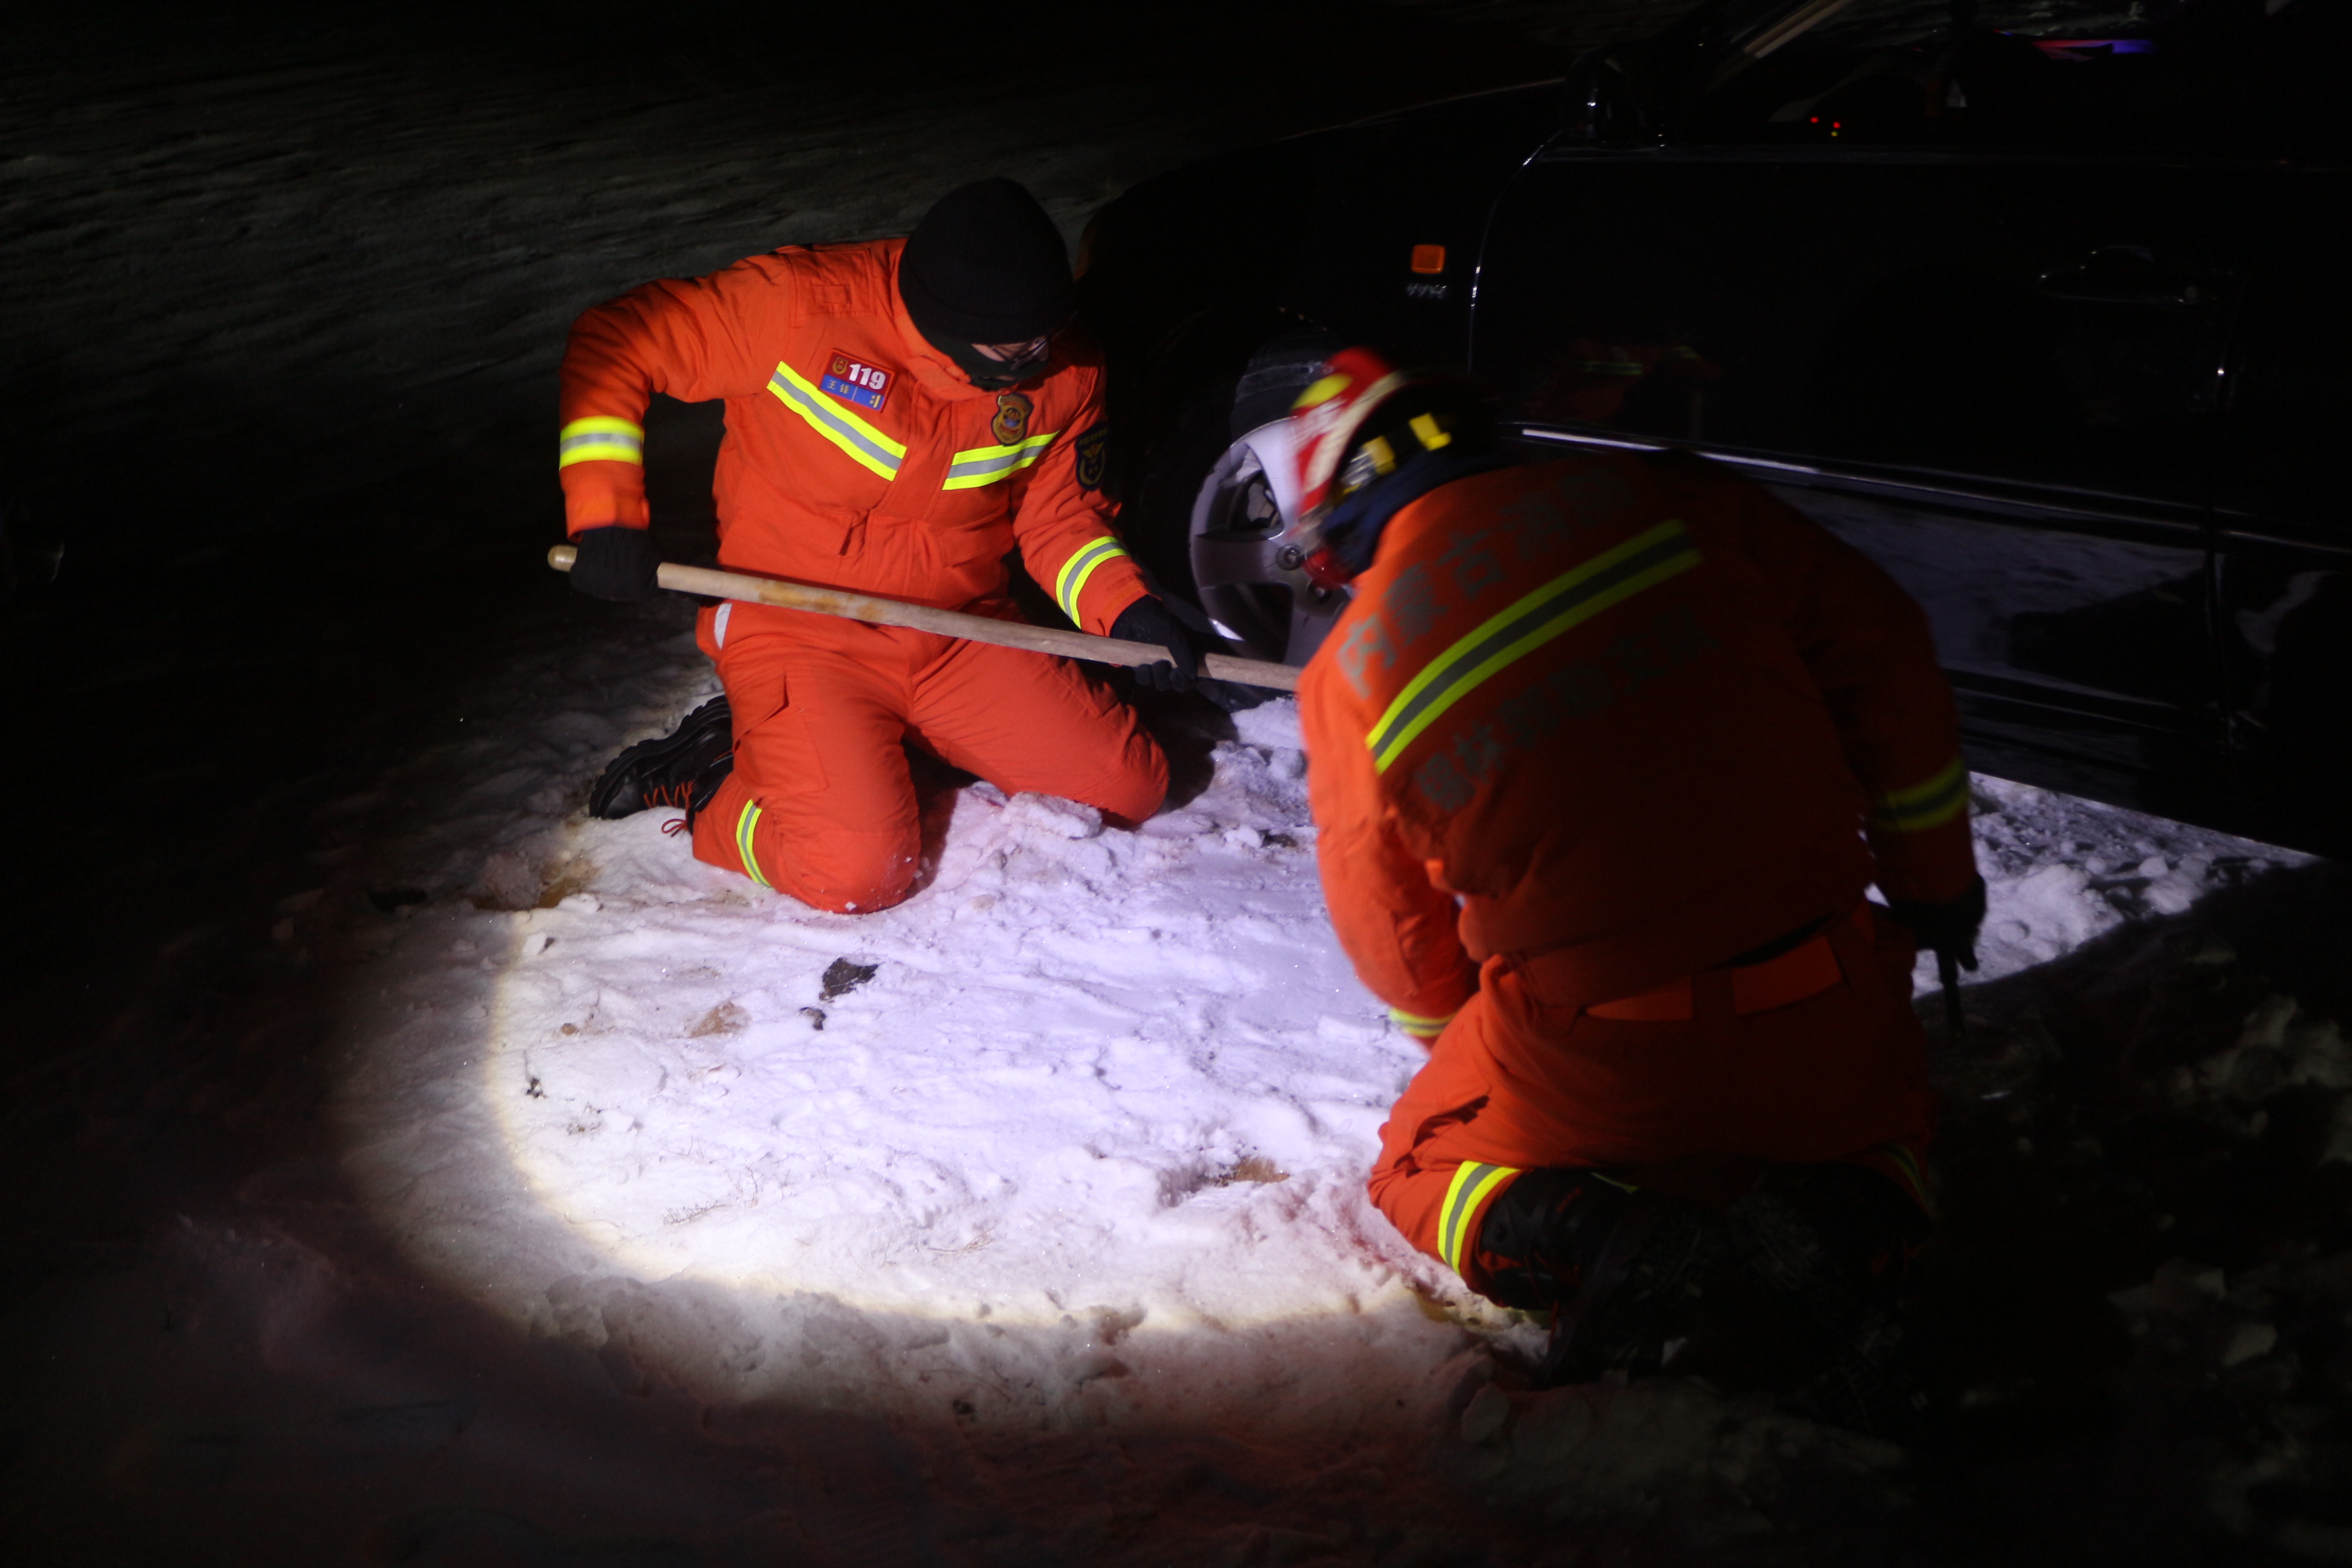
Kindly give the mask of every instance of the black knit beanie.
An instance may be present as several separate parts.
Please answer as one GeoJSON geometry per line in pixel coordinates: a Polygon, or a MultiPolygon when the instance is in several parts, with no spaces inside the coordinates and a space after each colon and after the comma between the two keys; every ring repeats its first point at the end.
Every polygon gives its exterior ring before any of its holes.
{"type": "Polygon", "coordinates": [[[911,319],[926,339],[991,344],[1023,342],[1062,327],[1072,309],[1072,274],[1062,237],[1042,207],[1022,184],[1000,176],[964,185],[943,195],[921,218],[904,247],[898,281],[911,319]]]}

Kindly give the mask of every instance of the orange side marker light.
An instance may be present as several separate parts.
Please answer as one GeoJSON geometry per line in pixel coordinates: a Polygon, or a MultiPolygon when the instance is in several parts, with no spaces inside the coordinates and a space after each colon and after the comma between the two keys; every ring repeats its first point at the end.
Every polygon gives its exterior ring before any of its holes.
{"type": "Polygon", "coordinates": [[[1423,244],[1413,246],[1411,254],[1410,268],[1414,274],[1439,274],[1444,270],[1446,252],[1443,245],[1423,244]]]}

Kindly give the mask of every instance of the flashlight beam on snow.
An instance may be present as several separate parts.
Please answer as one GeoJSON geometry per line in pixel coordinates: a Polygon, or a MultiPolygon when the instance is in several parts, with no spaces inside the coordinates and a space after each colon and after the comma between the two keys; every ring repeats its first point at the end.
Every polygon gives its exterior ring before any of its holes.
{"type": "MultiPolygon", "coordinates": [[[[1263,1413],[1360,1397],[1384,1421],[1420,1408],[1417,1381],[1461,1352],[1465,1322],[1519,1332],[1378,1220],[1362,1187],[1379,1122],[1422,1056],[1351,975],[1321,910],[1294,708],[1280,701],[1236,715],[1206,792],[1134,833],[1106,829],[1088,807],[973,785],[952,795],[935,868],[907,904],[864,917],[821,914],[692,860],[651,812],[614,823],[562,817],[510,840],[510,893],[493,910],[444,898],[386,918],[364,1057],[344,1100],[356,1173],[411,1255],[515,1320],[604,1352],[614,1333],[714,1394],[847,1400],[864,1408],[915,1408],[947,1387],[989,1420],[1033,1420],[1034,1397],[1072,1419],[1192,1418],[1222,1397],[1263,1413]],[[644,1329],[667,1312],[693,1328],[644,1329]]],[[[553,710],[517,720],[519,740],[564,752],[583,777],[634,731],[553,710]]],[[[647,729],[699,697],[683,685],[647,729]]]]}

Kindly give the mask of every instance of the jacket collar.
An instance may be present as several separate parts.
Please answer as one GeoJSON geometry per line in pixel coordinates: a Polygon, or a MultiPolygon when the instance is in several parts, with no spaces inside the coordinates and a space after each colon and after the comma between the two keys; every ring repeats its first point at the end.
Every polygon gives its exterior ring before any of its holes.
{"type": "Polygon", "coordinates": [[[1040,372],[1013,386],[992,390],[975,387],[948,358],[929,343],[912,321],[898,286],[898,269],[904,240],[888,241],[886,255],[890,313],[897,329],[909,372],[932,395],[950,400],[993,399],[1004,393],[1021,391],[1033,394],[1063,367],[1065,363],[1057,348],[1040,372]]]}

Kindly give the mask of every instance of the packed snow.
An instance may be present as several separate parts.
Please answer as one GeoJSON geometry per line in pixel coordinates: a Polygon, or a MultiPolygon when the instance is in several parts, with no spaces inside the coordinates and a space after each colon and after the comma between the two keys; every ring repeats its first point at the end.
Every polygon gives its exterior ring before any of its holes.
{"type": "MultiPolygon", "coordinates": [[[[370,976],[346,1022],[354,1070],[341,1102],[364,1183],[402,1235],[545,1332],[571,1332],[579,1302],[621,1281],[718,1289],[742,1316],[716,1392],[746,1398],[794,1386],[810,1323],[854,1315],[887,1325],[865,1350],[881,1403],[926,1380],[935,1406],[1033,1420],[1045,1377],[1051,1419],[1113,1419],[1182,1404],[1181,1371],[1299,1332],[1412,1380],[1460,1350],[1454,1319],[1506,1322],[1405,1245],[1368,1206],[1361,1185],[1380,1121],[1423,1055],[1353,977],[1322,916],[1294,705],[1286,700],[1234,714],[1232,738],[1189,737],[1207,751],[1207,787],[1130,833],[1069,801],[940,783],[920,890],[887,912],[824,914],[693,860],[669,811],[594,822],[577,810],[587,784],[617,745],[667,728],[711,686],[688,637],[669,635],[610,718],[582,706],[578,652],[499,682],[502,708],[467,715],[483,737],[458,749],[474,783],[407,843],[393,920],[355,888],[306,906],[287,939],[350,941],[370,976]],[[933,1358],[961,1369],[943,1384],[908,1373],[933,1358]]],[[[1320,1385],[1255,1391],[1264,1415],[1332,1396],[1320,1385]]]]}
{"type": "MultiPolygon", "coordinates": [[[[337,946],[352,967],[342,1033],[351,1069],[338,1103],[362,1188],[415,1255],[540,1334],[605,1342],[614,1300],[676,1300],[666,1373],[711,1397],[750,1400],[822,1386],[828,1399],[1019,1425],[1129,1423],[1239,1402],[1262,1420],[1382,1417],[1470,1345],[1525,1355],[1541,1326],[1487,1306],[1395,1236],[1362,1192],[1387,1107],[1423,1058],[1352,975],[1320,906],[1295,704],[1280,699],[1216,723],[1204,708],[1163,712],[1172,745],[1205,748],[1205,784],[1133,833],[1106,828],[1089,807],[941,779],[929,800],[926,875],[905,904],[870,916],[824,914],[692,859],[668,810],[593,822],[579,807],[590,780],[620,745],[664,731],[716,688],[673,605],[612,614],[628,633],[605,648],[527,655],[467,709],[466,733],[354,809],[401,795],[430,803],[394,849],[293,906],[285,940],[337,946]],[[1318,1347],[1311,1376],[1287,1347],[1318,1347]]],[[[1979,984],[2025,973],[2126,924],[2301,857],[1983,777],[1976,801],[1991,903],[1979,984]]]]}

